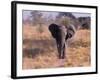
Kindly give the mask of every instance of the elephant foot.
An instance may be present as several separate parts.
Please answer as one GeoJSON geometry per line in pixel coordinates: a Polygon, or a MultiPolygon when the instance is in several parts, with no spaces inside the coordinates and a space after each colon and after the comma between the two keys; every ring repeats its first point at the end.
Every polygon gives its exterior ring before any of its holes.
{"type": "Polygon", "coordinates": [[[59,56],[59,59],[65,59],[65,56],[59,56]]]}

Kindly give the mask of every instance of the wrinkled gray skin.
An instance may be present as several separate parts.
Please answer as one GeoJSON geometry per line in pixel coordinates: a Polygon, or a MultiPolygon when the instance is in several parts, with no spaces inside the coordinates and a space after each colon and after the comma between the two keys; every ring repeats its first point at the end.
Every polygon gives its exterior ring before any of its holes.
{"type": "Polygon", "coordinates": [[[65,54],[66,42],[69,38],[73,37],[73,36],[75,33],[75,27],[73,25],[65,26],[60,26],[56,24],[50,24],[49,26],[49,30],[51,33],[53,37],[54,38],[55,38],[57,45],[57,47],[59,55],[59,59],[64,59],[65,58],[65,54]]]}

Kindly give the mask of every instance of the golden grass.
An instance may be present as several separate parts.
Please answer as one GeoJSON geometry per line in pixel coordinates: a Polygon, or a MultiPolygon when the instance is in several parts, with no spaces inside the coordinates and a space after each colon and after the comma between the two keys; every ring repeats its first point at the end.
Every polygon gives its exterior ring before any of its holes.
{"type": "Polygon", "coordinates": [[[36,40],[39,39],[37,40],[42,39],[49,39],[51,34],[50,33],[48,30],[48,27],[44,26],[42,26],[43,30],[43,32],[41,33],[38,31],[39,27],[40,26],[25,26],[24,24],[23,29],[23,39],[30,39],[34,40],[32,39],[36,40]]]}
{"type": "Polygon", "coordinates": [[[50,32],[48,31],[48,27],[46,26],[41,27],[43,28],[43,32],[41,33],[37,30],[38,28],[38,26],[28,26],[24,25],[23,28],[23,65],[23,69],[33,69],[46,68],[63,67],[79,67],[90,66],[91,64],[91,60],[90,56],[91,58],[90,49],[90,30],[78,30],[75,35],[73,39],[68,41],[68,47],[66,49],[66,58],[62,60],[60,59],[58,59],[58,54],[56,46],[56,42],[55,41],[52,37],[50,32]]]}

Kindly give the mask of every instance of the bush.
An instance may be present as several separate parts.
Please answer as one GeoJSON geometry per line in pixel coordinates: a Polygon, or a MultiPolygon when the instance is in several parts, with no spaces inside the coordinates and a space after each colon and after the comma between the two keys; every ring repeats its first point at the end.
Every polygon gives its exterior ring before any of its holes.
{"type": "Polygon", "coordinates": [[[71,22],[71,21],[69,17],[65,16],[61,17],[58,21],[58,23],[61,25],[67,26],[72,23],[71,22]]]}

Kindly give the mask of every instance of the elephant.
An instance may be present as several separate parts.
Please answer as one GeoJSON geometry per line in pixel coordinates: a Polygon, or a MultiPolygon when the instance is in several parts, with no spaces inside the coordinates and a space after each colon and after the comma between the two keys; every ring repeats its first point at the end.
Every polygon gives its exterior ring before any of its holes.
{"type": "Polygon", "coordinates": [[[66,42],[68,39],[73,37],[75,33],[75,26],[71,24],[67,26],[61,25],[63,26],[59,25],[53,23],[49,25],[49,30],[52,36],[56,41],[58,52],[58,58],[60,59],[64,59],[65,57],[66,43],[66,42]]]}

